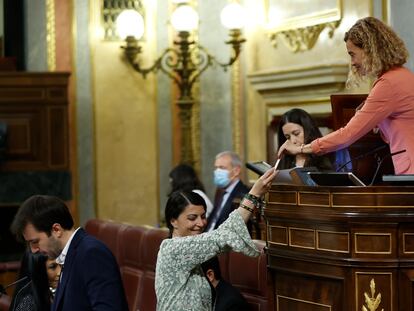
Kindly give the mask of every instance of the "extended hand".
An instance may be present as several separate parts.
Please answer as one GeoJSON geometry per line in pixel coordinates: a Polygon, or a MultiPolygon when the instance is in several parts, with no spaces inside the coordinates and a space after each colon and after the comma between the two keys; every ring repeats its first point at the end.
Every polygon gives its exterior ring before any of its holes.
{"type": "Polygon", "coordinates": [[[260,197],[263,195],[271,188],[272,182],[278,172],[272,167],[263,174],[255,183],[249,193],[255,196],[260,197]]]}

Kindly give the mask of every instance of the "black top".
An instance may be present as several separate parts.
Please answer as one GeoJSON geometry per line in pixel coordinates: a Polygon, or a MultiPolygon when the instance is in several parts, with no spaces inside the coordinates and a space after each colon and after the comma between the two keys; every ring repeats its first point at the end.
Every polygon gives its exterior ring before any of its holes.
{"type": "Polygon", "coordinates": [[[220,280],[215,290],[216,292],[216,296],[213,311],[244,311],[251,310],[247,302],[240,292],[234,287],[229,283],[224,280],[220,280]]]}

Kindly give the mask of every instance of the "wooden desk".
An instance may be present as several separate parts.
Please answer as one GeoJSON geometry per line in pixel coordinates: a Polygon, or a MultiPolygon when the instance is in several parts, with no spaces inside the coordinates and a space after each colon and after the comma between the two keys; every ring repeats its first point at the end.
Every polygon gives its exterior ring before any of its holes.
{"type": "Polygon", "coordinates": [[[402,311],[414,310],[414,186],[400,187],[385,186],[369,187],[319,187],[274,185],[267,198],[267,205],[263,211],[266,223],[269,271],[273,279],[275,291],[275,310],[303,311],[324,310],[358,311],[363,310],[373,311],[377,310],[402,311]],[[376,298],[381,300],[377,307],[371,305],[376,298]]]}

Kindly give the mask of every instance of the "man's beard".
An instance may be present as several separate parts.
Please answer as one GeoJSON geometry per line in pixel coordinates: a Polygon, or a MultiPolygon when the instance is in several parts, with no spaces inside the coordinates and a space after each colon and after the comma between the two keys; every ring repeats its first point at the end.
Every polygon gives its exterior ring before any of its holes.
{"type": "Polygon", "coordinates": [[[50,240],[49,238],[48,252],[48,256],[52,258],[57,258],[61,253],[63,249],[61,245],[59,240],[53,237],[50,240]]]}

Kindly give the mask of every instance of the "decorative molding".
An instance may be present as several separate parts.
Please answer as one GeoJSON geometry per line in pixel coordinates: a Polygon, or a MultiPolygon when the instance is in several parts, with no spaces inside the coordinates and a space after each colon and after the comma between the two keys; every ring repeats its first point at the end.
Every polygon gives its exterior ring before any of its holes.
{"type": "MultiPolygon", "coordinates": [[[[325,193],[308,191],[302,191],[297,193],[298,199],[298,205],[303,206],[313,206],[326,207],[330,207],[331,205],[331,197],[329,193],[325,193]],[[312,199],[309,199],[310,196],[315,197],[313,196],[317,196],[319,199],[320,204],[315,204],[312,199]]],[[[313,103],[313,101],[310,102],[313,103]]]]}
{"type": "Polygon", "coordinates": [[[318,87],[334,84],[339,84],[344,88],[349,70],[349,65],[344,63],[345,64],[322,64],[310,67],[288,68],[280,70],[262,71],[247,75],[254,88],[260,93],[267,93],[271,92],[284,93],[292,93],[307,86],[318,87]]]}
{"type": "Polygon", "coordinates": [[[268,200],[268,204],[276,204],[287,205],[291,206],[294,205],[298,205],[297,191],[281,191],[271,190],[269,191],[268,200]],[[287,203],[287,198],[291,199],[291,201],[287,203]],[[288,197],[287,194],[291,194],[288,197]]]}
{"type": "Polygon", "coordinates": [[[54,0],[46,0],[46,33],[47,55],[47,61],[48,71],[56,71],[56,43],[55,20],[55,5],[54,0]]]}
{"type": "Polygon", "coordinates": [[[301,28],[293,29],[277,32],[270,33],[269,36],[271,42],[274,47],[277,48],[277,37],[282,36],[287,47],[294,53],[306,51],[312,49],[316,43],[318,39],[320,34],[324,29],[328,29],[328,37],[332,38],[335,30],[338,26],[340,22],[331,22],[333,23],[320,24],[312,26],[301,28]]]}
{"type": "Polygon", "coordinates": [[[355,207],[359,209],[365,208],[370,209],[386,208],[384,209],[404,208],[408,209],[410,208],[414,208],[414,193],[410,192],[368,192],[360,193],[348,192],[346,202],[340,198],[344,193],[336,192],[331,192],[332,200],[331,207],[338,208],[351,208],[355,207]],[[373,202],[370,197],[372,200],[373,196],[381,196],[381,200],[373,202]],[[404,195],[405,201],[398,200],[401,195],[404,195]],[[381,202],[382,204],[374,205],[378,202],[381,202]],[[358,202],[355,201],[357,198],[358,202]]]}
{"type": "Polygon", "coordinates": [[[288,238],[288,227],[284,226],[270,225],[267,226],[268,232],[268,243],[271,244],[287,246],[289,245],[288,238]],[[284,240],[282,243],[281,241],[277,242],[273,234],[273,229],[277,230],[284,231],[284,240]]]}
{"type": "Polygon", "coordinates": [[[311,113],[327,114],[331,114],[331,102],[330,98],[331,94],[344,92],[349,70],[349,64],[345,62],[340,62],[336,63],[323,63],[312,66],[300,67],[294,66],[276,70],[257,71],[248,76],[249,81],[253,87],[262,97],[263,102],[266,106],[266,114],[267,122],[271,122],[274,116],[281,115],[285,112],[293,107],[299,107],[304,109],[311,113]]]}
{"type": "Polygon", "coordinates": [[[368,254],[375,255],[392,254],[392,236],[394,236],[390,233],[385,233],[379,232],[381,233],[365,232],[355,232],[354,235],[355,254],[368,254]],[[360,242],[363,237],[372,238],[370,246],[374,248],[377,244],[388,248],[387,250],[382,250],[376,251],[371,249],[371,250],[364,249],[364,247],[357,243],[360,242]],[[385,241],[381,240],[378,239],[385,238],[385,241]],[[374,241],[378,242],[375,244],[374,241]],[[382,243],[378,243],[379,242],[384,242],[382,243]],[[388,244],[384,243],[388,242],[388,244]]]}
{"type": "MultiPolygon", "coordinates": [[[[332,38],[335,30],[339,25],[342,19],[342,0],[332,0],[328,6],[318,7],[317,1],[307,3],[305,8],[301,8],[296,11],[298,14],[291,14],[286,18],[282,19],[276,23],[273,19],[278,17],[271,17],[271,11],[279,11],[283,16],[283,13],[289,12],[289,8],[285,7],[286,3],[266,0],[266,6],[268,22],[268,35],[274,47],[277,47],[277,37],[282,36],[288,48],[295,53],[310,50],[316,43],[321,33],[324,29],[328,29],[329,38],[332,38]],[[306,10],[310,10],[308,14],[303,14],[306,10]]],[[[300,4],[290,1],[289,5],[293,7],[300,4]]]]}
{"type": "Polygon", "coordinates": [[[281,305],[283,300],[287,301],[294,306],[299,310],[304,307],[306,306],[310,310],[317,310],[315,309],[321,310],[325,310],[330,311],[333,309],[331,305],[324,304],[308,300],[300,299],[299,299],[295,297],[291,297],[277,294],[276,297],[277,310],[281,310],[281,305]]]}
{"type": "Polygon", "coordinates": [[[403,253],[406,254],[414,254],[414,252],[413,248],[409,248],[409,246],[413,245],[414,243],[412,243],[414,240],[414,233],[403,232],[403,253]]]}
{"type": "Polygon", "coordinates": [[[288,230],[288,236],[289,246],[298,248],[309,249],[316,249],[316,231],[313,229],[302,228],[296,227],[289,227],[288,230]],[[295,242],[295,234],[301,236],[303,240],[299,241],[298,238],[295,242]],[[310,239],[306,239],[311,235],[310,239]]]}
{"type": "Polygon", "coordinates": [[[348,232],[340,232],[332,231],[320,230],[316,230],[316,250],[320,250],[325,251],[340,253],[350,253],[350,233],[348,232]],[[335,248],[321,247],[321,242],[320,240],[322,235],[325,235],[330,236],[330,241],[338,247],[335,248]],[[346,248],[342,249],[340,249],[341,243],[340,245],[340,241],[341,237],[346,239],[347,243],[346,244],[346,248]]]}

